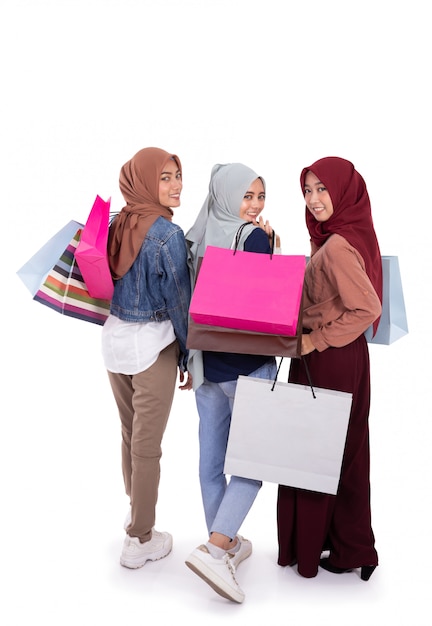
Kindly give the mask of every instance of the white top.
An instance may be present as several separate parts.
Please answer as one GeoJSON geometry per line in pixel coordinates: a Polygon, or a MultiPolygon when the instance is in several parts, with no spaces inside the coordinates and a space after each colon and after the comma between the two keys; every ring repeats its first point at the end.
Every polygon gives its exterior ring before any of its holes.
{"type": "Polygon", "coordinates": [[[159,353],[176,339],[173,326],[171,321],[155,322],[126,322],[111,314],[105,322],[102,329],[102,355],[106,369],[111,372],[132,375],[146,370],[157,360],[159,353]]]}

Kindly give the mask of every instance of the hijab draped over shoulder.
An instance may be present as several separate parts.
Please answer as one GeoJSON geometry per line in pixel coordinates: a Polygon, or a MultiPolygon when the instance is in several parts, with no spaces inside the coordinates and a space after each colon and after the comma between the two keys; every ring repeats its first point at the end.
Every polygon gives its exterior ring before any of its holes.
{"type": "MultiPolygon", "coordinates": [[[[239,215],[241,203],[251,184],[259,177],[262,181],[265,190],[265,180],[250,168],[240,163],[230,163],[228,164],[216,164],[212,169],[208,194],[195,222],[186,234],[186,238],[190,251],[193,267],[195,271],[199,257],[203,256],[205,249],[208,245],[226,248],[231,247],[238,230],[245,222],[239,215]]],[[[253,226],[243,229],[239,242],[239,248],[242,249],[245,239],[252,233],[253,226]]]]}
{"type": "MultiPolygon", "coordinates": [[[[303,192],[307,172],[312,171],[327,189],[331,198],[334,212],[326,222],[318,222],[306,208],[306,224],[314,247],[321,247],[332,234],[337,233],[346,239],[360,254],[365,262],[366,272],[378,296],[382,303],[382,271],[381,254],[374,227],[372,217],[370,200],[364,179],[356,170],[351,162],[338,157],[327,157],[319,160],[302,170],[300,178],[301,186],[303,192]]],[[[374,323],[374,335],[379,324],[379,317],[374,323]]]]}
{"type": "Polygon", "coordinates": [[[174,213],[171,209],[160,204],[159,199],[159,187],[160,175],[169,159],[174,159],[181,173],[181,163],[177,156],[158,148],[151,147],[140,150],[121,168],[119,182],[120,189],[126,203],[112,223],[109,230],[108,245],[108,255],[111,272],[114,280],[120,279],[130,269],[138,254],[148,231],[159,216],[171,221],[174,213]]]}

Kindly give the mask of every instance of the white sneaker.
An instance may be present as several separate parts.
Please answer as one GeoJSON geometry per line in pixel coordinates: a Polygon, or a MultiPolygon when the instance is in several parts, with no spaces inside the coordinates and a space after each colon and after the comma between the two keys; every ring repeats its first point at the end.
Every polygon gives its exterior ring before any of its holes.
{"type": "Polygon", "coordinates": [[[142,567],[148,561],[155,561],[164,558],[171,552],[173,540],[172,535],[166,532],[159,532],[153,529],[151,540],[142,544],[138,538],[127,535],[124,541],[122,553],[120,559],[120,565],[133,569],[142,567]]]}
{"type": "Polygon", "coordinates": [[[239,549],[234,553],[227,553],[230,555],[231,563],[233,563],[236,569],[240,563],[251,555],[252,551],[252,544],[250,540],[246,539],[240,535],[236,535],[240,545],[239,549]]]}
{"type": "Polygon", "coordinates": [[[220,595],[225,598],[241,604],[246,596],[238,584],[235,577],[235,567],[229,554],[227,553],[220,559],[213,558],[205,545],[201,545],[193,551],[185,562],[188,567],[201,578],[220,595]]]}

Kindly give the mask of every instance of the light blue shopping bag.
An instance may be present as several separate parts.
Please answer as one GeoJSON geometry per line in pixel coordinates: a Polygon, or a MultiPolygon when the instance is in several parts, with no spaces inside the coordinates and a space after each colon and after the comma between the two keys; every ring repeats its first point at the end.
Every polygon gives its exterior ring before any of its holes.
{"type": "Polygon", "coordinates": [[[18,275],[33,296],[34,296],[40,287],[44,282],[49,272],[55,265],[63,252],[69,244],[78,230],[84,226],[80,223],[72,220],[54,235],[17,271],[18,275]]]}
{"type": "Polygon", "coordinates": [[[408,326],[399,263],[398,256],[382,256],[383,284],[383,293],[382,312],[376,335],[372,338],[372,326],[367,329],[365,335],[369,343],[376,344],[390,345],[408,333],[408,326]]]}

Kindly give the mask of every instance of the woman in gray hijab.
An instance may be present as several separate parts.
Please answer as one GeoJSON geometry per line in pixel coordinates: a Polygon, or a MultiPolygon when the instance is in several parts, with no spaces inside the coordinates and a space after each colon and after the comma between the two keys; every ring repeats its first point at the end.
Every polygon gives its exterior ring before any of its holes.
{"type": "MultiPolygon", "coordinates": [[[[225,456],[237,379],[239,375],[249,375],[259,378],[274,379],[276,372],[275,357],[190,350],[188,368],[193,378],[196,402],[199,415],[199,440],[200,450],[199,473],[204,512],[209,536],[208,541],[194,550],[186,560],[187,566],[205,581],[220,595],[232,601],[240,603],[244,601],[244,593],[235,579],[236,567],[252,553],[252,542],[237,534],[257,495],[262,482],[234,476],[228,482],[223,471],[225,456]]],[[[222,165],[215,165],[212,170],[208,195],[194,224],[186,234],[193,280],[195,283],[198,262],[208,245],[232,249],[236,240],[238,249],[258,253],[271,253],[272,227],[260,215],[265,203],[265,180],[254,171],[240,162],[222,165]]],[[[276,249],[281,245],[276,237],[276,249]]]]}

